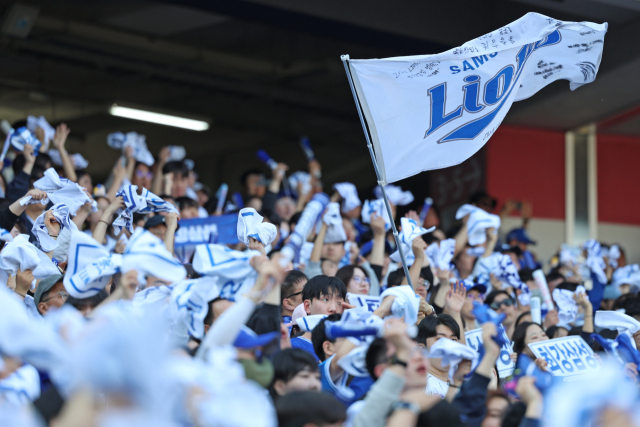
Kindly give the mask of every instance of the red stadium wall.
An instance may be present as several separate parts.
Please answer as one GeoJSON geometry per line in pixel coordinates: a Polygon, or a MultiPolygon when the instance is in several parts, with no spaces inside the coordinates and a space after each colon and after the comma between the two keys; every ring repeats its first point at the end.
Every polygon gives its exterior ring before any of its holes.
{"type": "Polygon", "coordinates": [[[533,207],[533,216],[537,218],[556,219],[565,220],[565,147],[564,132],[501,126],[488,142],[486,148],[486,189],[489,194],[497,198],[499,207],[508,199],[531,201],[533,207]]]}
{"type": "Polygon", "coordinates": [[[634,225],[640,225],[640,198],[637,191],[640,187],[640,170],[639,166],[640,154],[640,138],[613,135],[597,134],[598,183],[598,218],[600,222],[604,222],[634,225]]]}

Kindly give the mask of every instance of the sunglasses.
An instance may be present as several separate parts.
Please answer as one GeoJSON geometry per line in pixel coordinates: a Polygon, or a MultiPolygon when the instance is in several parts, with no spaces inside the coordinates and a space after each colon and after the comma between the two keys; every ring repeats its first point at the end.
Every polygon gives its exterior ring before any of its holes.
{"type": "Polygon", "coordinates": [[[136,176],[140,178],[146,178],[144,177],[151,178],[153,177],[153,173],[151,171],[145,172],[139,170],[137,171],[136,172],[136,176]]]}
{"type": "Polygon", "coordinates": [[[46,302],[54,298],[59,297],[63,299],[63,301],[67,301],[66,300],[69,296],[70,295],[64,292],[59,292],[55,294],[50,296],[47,299],[39,301],[42,302],[46,302]]]}
{"type": "Polygon", "coordinates": [[[499,302],[493,302],[490,306],[490,308],[494,310],[499,310],[503,304],[505,307],[509,307],[513,305],[514,303],[514,301],[510,298],[509,298],[499,302]]]}

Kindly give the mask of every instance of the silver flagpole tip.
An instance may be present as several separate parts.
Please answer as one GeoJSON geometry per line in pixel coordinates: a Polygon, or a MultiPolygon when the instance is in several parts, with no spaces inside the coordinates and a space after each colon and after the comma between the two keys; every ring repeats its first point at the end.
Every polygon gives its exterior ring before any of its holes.
{"type": "Polygon", "coordinates": [[[343,62],[349,60],[350,58],[348,54],[344,54],[346,55],[341,55],[341,57],[340,57],[343,62]]]}

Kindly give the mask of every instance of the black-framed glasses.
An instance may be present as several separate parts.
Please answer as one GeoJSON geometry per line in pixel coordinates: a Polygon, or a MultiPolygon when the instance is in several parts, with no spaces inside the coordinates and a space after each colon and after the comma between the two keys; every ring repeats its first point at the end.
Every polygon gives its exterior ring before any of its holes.
{"type": "Polygon", "coordinates": [[[290,295],[284,298],[286,299],[302,294],[302,291],[295,293],[290,295]]]}
{"type": "Polygon", "coordinates": [[[513,299],[509,298],[506,299],[498,302],[498,301],[491,303],[489,307],[495,311],[500,309],[503,304],[505,307],[509,307],[513,305],[514,303],[513,299]]]}
{"type": "Polygon", "coordinates": [[[65,292],[58,292],[57,294],[51,295],[46,299],[44,300],[39,301],[42,302],[46,302],[54,298],[59,297],[64,301],[69,297],[69,294],[65,292]]]}

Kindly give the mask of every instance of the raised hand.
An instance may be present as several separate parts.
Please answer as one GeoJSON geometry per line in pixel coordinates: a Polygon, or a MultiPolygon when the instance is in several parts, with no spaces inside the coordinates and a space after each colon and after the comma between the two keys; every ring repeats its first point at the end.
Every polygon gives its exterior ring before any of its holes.
{"type": "Polygon", "coordinates": [[[449,312],[458,313],[460,312],[464,304],[466,297],[466,290],[464,286],[461,282],[457,282],[449,291],[445,297],[445,308],[447,308],[449,312]]]}
{"type": "Polygon", "coordinates": [[[57,220],[55,218],[51,210],[45,212],[44,223],[47,229],[48,233],[51,237],[58,237],[61,227],[57,220]]]}
{"type": "Polygon", "coordinates": [[[55,135],[52,141],[54,147],[60,151],[65,149],[65,145],[67,138],[70,133],[70,129],[68,128],[66,124],[62,123],[57,126],[55,135]]]}

